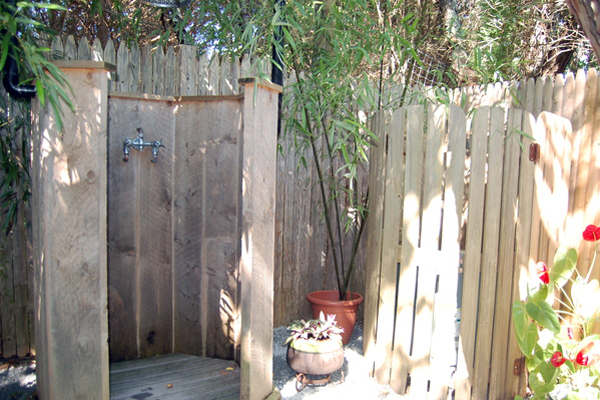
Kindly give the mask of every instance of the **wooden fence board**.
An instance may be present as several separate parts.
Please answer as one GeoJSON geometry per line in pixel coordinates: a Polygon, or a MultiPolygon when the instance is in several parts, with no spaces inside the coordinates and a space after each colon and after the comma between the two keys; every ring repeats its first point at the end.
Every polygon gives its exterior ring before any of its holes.
{"type": "Polygon", "coordinates": [[[207,356],[228,359],[233,359],[233,342],[235,331],[235,325],[239,323],[239,306],[238,267],[236,255],[239,254],[239,243],[237,239],[239,226],[240,205],[239,201],[240,189],[238,185],[240,181],[242,141],[242,109],[239,101],[218,102],[219,107],[211,107],[212,111],[203,118],[207,132],[207,140],[205,146],[205,178],[203,236],[203,284],[206,294],[204,312],[207,336],[205,342],[207,356]]]}
{"type": "Polygon", "coordinates": [[[423,152],[423,136],[424,110],[419,106],[408,106],[405,173],[406,178],[404,189],[402,247],[402,252],[397,300],[397,310],[394,343],[394,360],[398,360],[392,367],[391,387],[398,393],[404,393],[406,389],[406,378],[412,369],[411,354],[411,344],[413,332],[405,328],[412,325],[414,310],[414,303],[417,279],[416,255],[420,232],[420,216],[419,212],[421,196],[423,152]]]}
{"type": "MultiPolygon", "coordinates": [[[[110,38],[106,44],[104,51],[104,56],[103,60],[114,65],[117,65],[116,60],[116,55],[115,50],[114,43],[110,38]]],[[[110,78],[108,82],[108,90],[110,91],[115,90],[117,81],[117,71],[110,71],[110,78]]]]}
{"type": "Polygon", "coordinates": [[[430,375],[431,340],[433,333],[433,319],[434,299],[437,283],[437,267],[442,259],[439,255],[439,251],[442,215],[442,183],[446,118],[446,108],[440,105],[434,109],[431,105],[427,111],[427,137],[423,179],[423,203],[420,241],[420,254],[418,266],[417,301],[416,303],[412,352],[413,365],[411,375],[411,395],[420,396],[426,396],[429,387],[430,375]]]}
{"type": "Polygon", "coordinates": [[[17,345],[16,330],[15,313],[13,305],[14,301],[14,288],[13,284],[14,276],[14,272],[12,262],[12,238],[8,237],[0,242],[0,253],[3,261],[2,266],[2,278],[0,281],[0,312],[2,316],[1,324],[3,356],[7,358],[17,355],[17,345]]]}
{"type": "MultiPolygon", "coordinates": [[[[515,235],[517,211],[520,155],[521,151],[518,132],[521,128],[522,120],[522,111],[517,109],[511,109],[508,114],[508,119],[504,143],[505,151],[503,173],[500,215],[500,234],[498,250],[498,272],[495,293],[494,325],[492,333],[491,366],[502,366],[508,364],[507,354],[509,331],[511,324],[510,318],[512,306],[512,293],[515,235]]],[[[494,373],[490,374],[489,399],[504,399],[507,386],[506,368],[493,368],[494,373]]]]}
{"type": "Polygon", "coordinates": [[[180,63],[180,59],[175,53],[174,47],[169,46],[167,50],[165,57],[165,95],[176,95],[181,94],[180,89],[179,83],[181,78],[180,77],[179,68],[181,67],[180,63]]]}
{"type": "Polygon", "coordinates": [[[102,47],[102,45],[99,39],[100,38],[95,38],[92,44],[91,55],[91,56],[90,60],[95,61],[104,61],[104,51],[102,47]]]}
{"type": "Polygon", "coordinates": [[[77,50],[77,60],[91,60],[91,49],[89,43],[86,38],[85,40],[80,40],[77,50]]]}
{"type": "MultiPolygon", "coordinates": [[[[600,112],[598,111],[600,100],[600,82],[596,70],[590,70],[588,74],[590,79],[589,88],[590,92],[586,98],[586,130],[591,129],[589,141],[584,142],[587,147],[587,152],[589,155],[587,182],[585,191],[584,226],[591,224],[599,225],[600,199],[597,195],[600,191],[600,158],[597,151],[594,150],[600,141],[600,130],[593,128],[600,126],[600,112]]],[[[582,272],[587,275],[588,271],[591,266],[592,255],[595,250],[591,250],[589,245],[586,251],[581,251],[581,245],[577,256],[580,258],[578,265],[583,267],[582,272]]],[[[597,258],[592,278],[600,279],[600,269],[598,265],[600,258],[597,258]]]]}
{"type": "Polygon", "coordinates": [[[153,86],[152,61],[152,53],[150,44],[146,44],[141,50],[141,83],[140,90],[144,93],[152,93],[153,86]]]}
{"type": "MultiPolygon", "coordinates": [[[[483,107],[476,111],[473,122],[473,131],[471,139],[471,157],[469,190],[468,219],[466,237],[463,283],[463,287],[479,287],[483,230],[485,179],[487,144],[487,136],[489,120],[489,108],[483,107]]],[[[457,398],[467,399],[471,397],[472,387],[475,383],[475,373],[474,369],[478,295],[477,291],[464,291],[462,300],[461,323],[456,379],[455,386],[457,398]]]]}
{"type": "Polygon", "coordinates": [[[446,176],[444,188],[444,208],[442,225],[441,250],[445,261],[439,264],[438,292],[436,296],[434,313],[435,317],[432,347],[432,368],[430,391],[432,398],[440,399],[447,395],[451,375],[457,359],[455,338],[457,305],[457,294],[460,258],[460,246],[465,174],[466,140],[466,119],[464,113],[456,105],[451,105],[449,109],[448,126],[448,151],[445,158],[446,170],[446,176]]]}
{"type": "MultiPolygon", "coordinates": [[[[527,283],[532,277],[529,273],[530,257],[530,249],[532,238],[533,214],[533,206],[534,174],[535,164],[527,158],[527,152],[534,141],[524,136],[521,138],[525,152],[521,157],[519,176],[519,194],[518,215],[516,223],[515,240],[515,261],[513,277],[512,302],[516,300],[525,300],[526,295],[527,283]]],[[[523,367],[522,363],[523,358],[516,341],[515,331],[511,323],[509,331],[506,371],[507,381],[507,387],[510,391],[510,396],[523,393],[526,387],[526,380],[520,371],[523,367]]],[[[523,112],[522,131],[531,137],[534,137],[535,118],[530,112],[523,112]]]]}
{"type": "Polygon", "coordinates": [[[194,46],[182,45],[179,48],[180,75],[179,79],[180,93],[182,95],[196,95],[197,75],[193,73],[197,68],[196,48],[194,46]]]}
{"type": "Polygon", "coordinates": [[[132,210],[138,210],[139,184],[138,178],[143,159],[133,150],[128,163],[123,162],[123,141],[125,137],[132,139],[138,134],[134,131],[139,122],[131,119],[132,105],[122,99],[112,97],[109,101],[109,113],[108,148],[112,150],[108,154],[108,189],[109,193],[108,214],[108,262],[110,266],[108,278],[109,306],[109,318],[111,322],[109,327],[111,363],[139,357],[137,327],[139,323],[138,308],[139,286],[138,288],[140,246],[139,241],[139,226],[134,223],[132,210]]]}
{"type": "Polygon", "coordinates": [[[36,200],[37,205],[44,205],[35,210],[33,224],[36,228],[37,238],[43,244],[36,248],[37,277],[36,286],[41,291],[36,299],[37,324],[47,324],[43,327],[44,337],[38,336],[38,353],[46,353],[37,360],[37,367],[44,372],[37,392],[41,398],[77,398],[108,399],[108,324],[106,312],[107,263],[106,254],[107,184],[106,169],[106,123],[107,119],[106,92],[107,75],[105,70],[72,68],[66,74],[73,87],[73,101],[78,105],[76,113],[63,113],[64,131],[56,131],[54,122],[46,126],[34,149],[35,192],[37,196],[45,196],[44,201],[36,200]],[[39,152],[41,148],[48,150],[42,158],[39,152]]]}
{"type": "Polygon", "coordinates": [[[173,203],[174,213],[179,216],[173,220],[174,238],[174,287],[178,289],[174,290],[174,350],[179,353],[202,356],[206,337],[203,333],[203,319],[201,314],[203,269],[202,262],[203,222],[205,218],[204,200],[205,158],[208,131],[197,125],[194,116],[203,111],[202,103],[192,103],[178,110],[177,131],[190,133],[184,136],[176,135],[174,148],[175,162],[174,199],[173,203]]]}
{"type": "Polygon", "coordinates": [[[75,60],[76,58],[77,50],[77,46],[75,42],[73,35],[69,35],[66,40],[64,46],[64,59],[67,60],[75,60]]]}
{"type": "Polygon", "coordinates": [[[132,131],[137,125],[143,129],[145,141],[161,140],[165,147],[160,149],[156,163],[152,163],[150,151],[136,152],[131,156],[138,158],[140,162],[139,174],[136,178],[136,186],[139,190],[135,213],[135,218],[132,222],[138,227],[139,245],[139,274],[138,316],[139,320],[138,337],[140,357],[147,357],[172,352],[172,219],[171,215],[172,193],[172,170],[175,128],[175,115],[173,103],[139,100],[136,105],[137,112],[133,112],[132,131]]]}
{"type": "Polygon", "coordinates": [[[387,119],[383,121],[384,125],[382,129],[388,139],[387,143],[384,142],[380,144],[387,147],[386,163],[380,177],[386,182],[384,186],[385,192],[380,196],[385,199],[382,219],[383,225],[383,235],[381,247],[381,265],[378,306],[379,312],[376,341],[378,345],[376,358],[375,375],[378,381],[389,382],[390,376],[391,358],[393,346],[395,301],[397,295],[396,290],[398,277],[397,272],[401,228],[402,192],[402,172],[404,159],[405,109],[400,109],[393,114],[391,120],[387,119]]]}
{"type": "Polygon", "coordinates": [[[493,326],[494,322],[492,317],[494,313],[495,297],[491,294],[495,292],[498,269],[498,244],[500,232],[500,214],[502,191],[503,167],[505,130],[504,123],[504,111],[494,106],[491,110],[490,116],[488,154],[488,169],[486,190],[485,194],[486,198],[484,215],[483,250],[481,265],[480,291],[474,369],[476,378],[473,396],[477,399],[481,399],[487,396],[487,384],[489,377],[489,369],[491,354],[493,326]]]}
{"type": "Polygon", "coordinates": [[[117,54],[117,72],[116,70],[117,78],[117,82],[115,86],[116,90],[123,92],[129,92],[128,75],[127,71],[129,63],[129,52],[128,52],[125,44],[121,43],[118,49],[117,54]]]}
{"type": "Polygon", "coordinates": [[[165,95],[165,86],[166,88],[165,79],[165,55],[164,51],[162,47],[159,47],[153,50],[152,57],[153,85],[151,93],[158,95],[165,95]]]}
{"type": "Polygon", "coordinates": [[[572,154],[569,155],[571,159],[571,174],[577,179],[570,179],[569,186],[569,215],[566,226],[566,238],[572,239],[560,245],[578,247],[580,240],[575,241],[571,238],[578,238],[584,223],[583,216],[583,211],[585,208],[583,201],[587,176],[582,175],[587,173],[589,157],[585,155],[585,149],[582,149],[584,140],[589,140],[589,136],[586,135],[584,113],[586,109],[586,94],[590,93],[586,87],[586,73],[581,70],[576,73],[574,85],[575,87],[575,96],[573,100],[573,110],[570,119],[573,131],[572,149],[572,154]]]}
{"type": "Polygon", "coordinates": [[[128,87],[127,92],[133,93],[137,93],[140,91],[141,65],[141,57],[140,50],[137,43],[133,43],[129,51],[129,58],[126,72],[127,74],[128,87]]]}
{"type": "MultiPolygon", "coordinates": [[[[370,128],[378,139],[376,144],[370,150],[371,160],[370,175],[369,179],[371,187],[370,202],[370,213],[367,228],[367,266],[365,299],[364,311],[366,315],[377,315],[381,306],[380,295],[388,296],[388,291],[381,292],[381,259],[383,228],[383,220],[385,185],[385,176],[386,170],[385,157],[388,140],[396,142],[393,138],[387,139],[384,121],[385,115],[381,112],[376,114],[372,120],[370,128]]],[[[364,337],[363,346],[365,357],[371,367],[370,373],[377,377],[379,382],[390,382],[389,367],[387,372],[383,369],[379,369],[376,364],[383,365],[387,363],[391,365],[390,353],[380,352],[380,347],[392,347],[393,337],[386,341],[377,339],[379,319],[379,318],[366,318],[363,331],[364,337]]],[[[394,137],[403,136],[403,131],[399,128],[405,125],[401,124],[394,131],[394,137]]],[[[393,328],[388,333],[393,335],[393,328]]],[[[399,115],[402,111],[396,111],[399,115]]]]}

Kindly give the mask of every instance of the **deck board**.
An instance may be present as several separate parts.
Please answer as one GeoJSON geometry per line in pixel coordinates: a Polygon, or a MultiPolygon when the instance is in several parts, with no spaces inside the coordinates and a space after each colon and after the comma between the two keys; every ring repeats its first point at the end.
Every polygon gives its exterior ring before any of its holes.
{"type": "Polygon", "coordinates": [[[147,400],[157,399],[166,400],[202,399],[206,400],[227,399],[239,399],[240,391],[240,370],[238,365],[233,361],[177,354],[166,355],[110,364],[110,400],[122,400],[126,399],[147,400]]]}

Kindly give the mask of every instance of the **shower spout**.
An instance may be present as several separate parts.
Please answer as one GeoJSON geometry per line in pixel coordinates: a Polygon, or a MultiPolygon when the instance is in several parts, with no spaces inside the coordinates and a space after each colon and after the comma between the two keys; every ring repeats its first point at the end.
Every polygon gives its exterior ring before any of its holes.
{"type": "Polygon", "coordinates": [[[160,147],[166,147],[162,144],[161,140],[157,140],[152,142],[144,142],[143,133],[142,128],[137,127],[138,137],[132,140],[128,138],[125,138],[123,144],[123,150],[124,156],[123,161],[127,162],[129,158],[130,150],[133,146],[134,150],[143,151],[145,147],[151,147],[152,154],[152,158],[151,162],[156,163],[160,147]]]}

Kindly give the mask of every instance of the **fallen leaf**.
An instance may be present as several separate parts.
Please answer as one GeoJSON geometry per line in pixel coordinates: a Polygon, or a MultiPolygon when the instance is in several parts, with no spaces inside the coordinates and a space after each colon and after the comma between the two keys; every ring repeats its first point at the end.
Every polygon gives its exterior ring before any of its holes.
{"type": "Polygon", "coordinates": [[[234,371],[234,368],[232,367],[227,367],[226,370],[229,371],[234,371]]]}
{"type": "Polygon", "coordinates": [[[172,388],[174,385],[170,383],[168,385],[167,383],[167,388],[172,388]]]}

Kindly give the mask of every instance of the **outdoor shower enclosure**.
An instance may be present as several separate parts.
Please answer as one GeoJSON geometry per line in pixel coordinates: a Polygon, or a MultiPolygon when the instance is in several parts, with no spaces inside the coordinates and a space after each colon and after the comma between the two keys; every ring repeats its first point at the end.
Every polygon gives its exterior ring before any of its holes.
{"type": "Polygon", "coordinates": [[[174,97],[108,93],[107,84],[113,66],[102,62],[75,61],[59,63],[73,87],[74,113],[63,107],[64,129],[58,129],[54,114],[39,106],[34,114],[33,194],[36,298],[36,342],[39,394],[41,399],[97,398],[109,399],[109,363],[175,352],[208,357],[235,359],[242,366],[241,398],[263,399],[271,392],[273,264],[274,254],[274,216],[277,98],[281,87],[253,79],[241,80],[246,93],[232,96],[174,97]],[[154,163],[151,150],[130,151],[127,163],[124,159],[124,141],[138,136],[138,127],[144,131],[144,141],[162,141],[154,163]]]}

